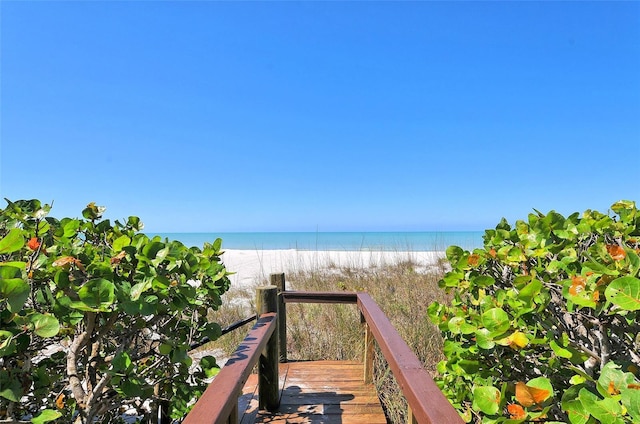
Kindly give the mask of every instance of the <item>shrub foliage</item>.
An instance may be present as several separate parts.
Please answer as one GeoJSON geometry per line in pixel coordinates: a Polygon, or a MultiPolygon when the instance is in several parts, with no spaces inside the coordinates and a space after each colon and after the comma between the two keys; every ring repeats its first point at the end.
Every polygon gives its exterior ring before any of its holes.
{"type": "Polygon", "coordinates": [[[220,259],[221,240],[204,245],[203,249],[186,247],[178,242],[149,237],[141,233],[142,224],[138,217],[131,217],[124,223],[102,219],[103,208],[90,203],[82,212],[83,219],[48,217],[51,207],[36,200],[9,202],[0,212],[0,418],[41,423],[56,420],[79,423],[118,422],[125,407],[140,416],[148,415],[162,407],[173,417],[183,416],[193,398],[203,391],[205,378],[214,374],[217,368],[214,357],[204,357],[196,368],[187,353],[190,345],[205,337],[216,339],[220,333],[219,325],[207,321],[207,312],[220,306],[220,297],[229,287],[228,273],[220,259]]]}
{"type": "Polygon", "coordinates": [[[484,248],[468,252],[452,245],[446,252],[452,268],[438,284],[454,294],[452,304],[434,303],[429,308],[429,316],[440,328],[445,338],[444,351],[446,359],[439,364],[438,384],[467,422],[512,423],[535,421],[576,423],[621,423],[640,422],[640,384],[638,370],[640,363],[639,315],[640,307],[640,213],[633,201],[619,201],[612,206],[610,215],[590,210],[565,217],[553,211],[545,215],[536,211],[528,216],[528,221],[517,221],[513,227],[503,219],[495,229],[484,232],[484,248]]]}

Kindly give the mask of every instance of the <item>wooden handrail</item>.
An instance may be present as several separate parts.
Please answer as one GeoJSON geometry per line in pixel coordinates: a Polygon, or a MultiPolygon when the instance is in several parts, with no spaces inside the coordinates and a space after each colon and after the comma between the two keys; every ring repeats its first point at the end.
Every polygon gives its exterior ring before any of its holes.
{"type": "Polygon", "coordinates": [[[420,361],[395,329],[387,317],[371,297],[366,293],[358,293],[358,306],[371,330],[401,389],[417,422],[426,424],[455,423],[463,423],[462,419],[437,386],[420,361]]]}
{"type": "Polygon", "coordinates": [[[373,299],[366,293],[332,292],[298,292],[286,291],[281,294],[286,302],[323,303],[357,303],[359,309],[390,367],[409,405],[414,420],[420,424],[464,423],[460,416],[437,386],[418,358],[398,333],[384,313],[373,299]]]}
{"type": "Polygon", "coordinates": [[[253,366],[257,363],[261,353],[265,348],[276,327],[277,313],[267,313],[261,315],[242,343],[238,347],[197,402],[194,407],[183,421],[183,424],[210,424],[227,423],[232,412],[236,411],[238,398],[252,370],[253,366]]]}
{"type": "Polygon", "coordinates": [[[342,303],[353,304],[357,303],[357,293],[353,292],[316,292],[294,291],[283,291],[282,295],[285,303],[342,303]]]}
{"type": "MultiPolygon", "coordinates": [[[[462,419],[437,386],[420,361],[398,333],[384,313],[367,293],[337,292],[308,292],[282,291],[281,296],[284,303],[330,303],[357,304],[368,331],[378,344],[409,405],[410,422],[415,422],[423,424],[463,423],[462,419]]],[[[183,422],[185,424],[235,422],[237,411],[237,401],[251,370],[260,357],[276,328],[277,314],[272,312],[262,314],[243,342],[211,383],[183,422]]],[[[271,353],[270,360],[277,361],[277,354],[271,353]]]]}

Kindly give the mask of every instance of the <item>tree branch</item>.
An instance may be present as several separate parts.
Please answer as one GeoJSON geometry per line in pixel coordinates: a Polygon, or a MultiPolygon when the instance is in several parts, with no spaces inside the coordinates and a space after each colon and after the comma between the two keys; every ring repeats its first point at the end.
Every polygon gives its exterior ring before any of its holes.
{"type": "Polygon", "coordinates": [[[95,326],[96,313],[88,312],[86,318],[86,329],[78,335],[71,344],[67,356],[67,375],[69,380],[69,384],[74,397],[81,409],[86,408],[85,396],[86,398],[86,393],[82,385],[82,381],[78,374],[78,369],[77,365],[79,361],[78,354],[86,345],[89,341],[95,326]]]}

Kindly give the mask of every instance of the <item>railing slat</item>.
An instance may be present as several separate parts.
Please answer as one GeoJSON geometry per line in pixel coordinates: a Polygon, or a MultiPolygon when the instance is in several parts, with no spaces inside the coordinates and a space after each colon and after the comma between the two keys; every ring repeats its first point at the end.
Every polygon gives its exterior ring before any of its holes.
{"type": "Polygon", "coordinates": [[[420,424],[463,423],[462,419],[437,386],[420,361],[397,332],[389,320],[372,298],[367,293],[358,293],[358,305],[367,322],[403,393],[412,411],[414,417],[420,424]]]}
{"type": "Polygon", "coordinates": [[[194,407],[183,421],[182,424],[211,424],[226,423],[232,412],[236,411],[237,399],[243,388],[253,367],[257,362],[276,326],[277,313],[267,313],[260,316],[257,321],[244,340],[239,346],[197,402],[194,407]]]}
{"type": "Polygon", "coordinates": [[[282,293],[283,299],[285,303],[342,303],[353,304],[357,303],[357,293],[353,292],[315,292],[293,291],[286,291],[282,293]]]}

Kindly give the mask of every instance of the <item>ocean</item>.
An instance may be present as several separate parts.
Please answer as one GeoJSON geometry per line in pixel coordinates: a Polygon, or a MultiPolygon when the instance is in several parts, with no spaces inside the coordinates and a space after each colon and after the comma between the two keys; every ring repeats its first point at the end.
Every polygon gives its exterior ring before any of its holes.
{"type": "Polygon", "coordinates": [[[223,249],[268,250],[293,249],[311,251],[333,250],[339,251],[444,251],[449,245],[455,245],[467,250],[482,247],[483,243],[482,238],[484,231],[453,231],[451,232],[232,232],[210,233],[161,233],[148,235],[156,235],[173,240],[177,240],[188,246],[196,246],[200,247],[206,242],[212,243],[216,238],[221,238],[223,249]]]}

